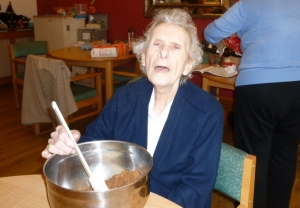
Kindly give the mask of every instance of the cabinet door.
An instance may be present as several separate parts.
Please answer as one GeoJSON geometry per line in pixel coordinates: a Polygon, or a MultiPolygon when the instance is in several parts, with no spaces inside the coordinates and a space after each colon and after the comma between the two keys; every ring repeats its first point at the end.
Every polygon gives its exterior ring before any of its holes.
{"type": "Polygon", "coordinates": [[[35,36],[35,40],[43,40],[48,41],[49,45],[49,50],[51,51],[56,49],[74,46],[78,42],[77,33],[78,28],[85,28],[85,19],[78,19],[70,17],[34,17],[35,36]]]}
{"type": "Polygon", "coordinates": [[[62,26],[64,42],[64,47],[71,47],[75,45],[78,41],[77,32],[78,28],[84,28],[85,24],[85,20],[83,19],[70,18],[67,18],[63,19],[63,26],[62,26]]]}
{"type": "Polygon", "coordinates": [[[64,47],[63,42],[62,23],[62,19],[60,18],[40,18],[36,17],[38,18],[34,18],[34,28],[35,40],[38,41],[48,41],[49,45],[49,50],[51,51],[60,48],[64,47]]]}
{"type": "Polygon", "coordinates": [[[42,18],[35,18],[33,19],[34,23],[34,32],[35,40],[38,41],[48,41],[48,19],[42,18]]]}
{"type": "Polygon", "coordinates": [[[48,19],[48,35],[49,47],[50,51],[61,48],[65,47],[64,45],[63,28],[63,19],[59,18],[48,19]]]}

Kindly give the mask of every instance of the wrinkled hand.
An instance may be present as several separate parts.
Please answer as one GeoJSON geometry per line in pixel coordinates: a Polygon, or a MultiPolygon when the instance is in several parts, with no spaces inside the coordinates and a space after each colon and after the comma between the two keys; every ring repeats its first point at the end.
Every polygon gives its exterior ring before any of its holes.
{"type": "MultiPolygon", "coordinates": [[[[76,145],[74,141],[70,138],[64,128],[61,125],[57,126],[56,131],[52,132],[50,136],[52,137],[48,140],[48,144],[44,151],[42,151],[42,157],[47,158],[48,158],[54,154],[64,155],[75,154],[76,152],[76,145]]],[[[71,132],[76,142],[79,140],[80,136],[80,132],[76,130],[71,130],[71,132]]]]}

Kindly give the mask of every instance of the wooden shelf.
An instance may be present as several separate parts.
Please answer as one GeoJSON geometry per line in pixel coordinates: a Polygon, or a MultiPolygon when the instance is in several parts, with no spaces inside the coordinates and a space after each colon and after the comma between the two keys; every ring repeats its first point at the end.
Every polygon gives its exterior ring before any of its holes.
{"type": "Polygon", "coordinates": [[[227,0],[226,6],[220,3],[209,3],[211,2],[203,3],[190,3],[186,2],[176,3],[154,3],[152,4],[149,2],[146,3],[147,0],[145,0],[145,5],[147,5],[145,8],[145,17],[153,17],[153,15],[157,12],[162,9],[169,8],[180,8],[185,10],[190,13],[190,15],[194,18],[206,18],[215,19],[220,17],[228,8],[229,5],[230,7],[233,3],[233,0],[227,0]]]}

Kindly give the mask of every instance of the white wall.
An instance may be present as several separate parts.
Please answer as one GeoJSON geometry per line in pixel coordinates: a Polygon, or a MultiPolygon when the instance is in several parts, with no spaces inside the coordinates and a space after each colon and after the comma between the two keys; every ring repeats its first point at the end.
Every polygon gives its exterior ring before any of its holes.
{"type": "MultiPolygon", "coordinates": [[[[32,17],[35,15],[37,15],[37,7],[36,0],[11,0],[12,7],[16,15],[23,15],[28,17],[31,18],[31,23],[32,21],[32,17]]],[[[0,0],[1,7],[1,11],[0,12],[6,12],[7,7],[9,3],[9,0],[0,0]]]]}

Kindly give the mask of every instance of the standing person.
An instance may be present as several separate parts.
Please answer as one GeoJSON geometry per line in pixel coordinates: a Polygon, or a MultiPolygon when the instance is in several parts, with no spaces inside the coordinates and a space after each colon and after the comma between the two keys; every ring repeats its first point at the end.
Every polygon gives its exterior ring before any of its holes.
{"type": "Polygon", "coordinates": [[[236,33],[241,40],[241,48],[243,53],[236,82],[235,113],[235,123],[234,130],[236,145],[239,148],[257,156],[256,180],[254,198],[254,208],[288,208],[296,171],[297,151],[300,135],[300,60],[299,56],[300,40],[300,4],[298,0],[241,0],[233,5],[226,13],[206,27],[204,33],[206,41],[213,44],[217,44],[224,38],[236,33]]]}
{"type": "MultiPolygon", "coordinates": [[[[183,10],[177,9],[167,9],[159,12],[153,19],[143,37],[135,41],[134,50],[141,65],[141,70],[147,77],[120,88],[104,107],[99,117],[88,126],[85,132],[81,137],[79,131],[73,130],[74,137],[81,142],[103,139],[115,139],[135,143],[147,149],[153,157],[153,165],[150,175],[150,191],[160,195],[184,207],[193,208],[199,207],[204,208],[211,208],[211,196],[217,175],[223,130],[223,109],[215,98],[187,80],[191,75],[193,68],[201,62],[203,53],[198,38],[196,28],[189,14],[183,10]]],[[[60,125],[51,135],[46,148],[42,153],[43,157],[48,158],[53,154],[75,154],[75,144],[70,140],[60,125]]]]}

